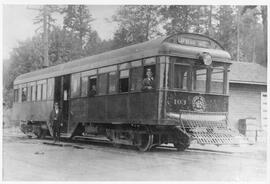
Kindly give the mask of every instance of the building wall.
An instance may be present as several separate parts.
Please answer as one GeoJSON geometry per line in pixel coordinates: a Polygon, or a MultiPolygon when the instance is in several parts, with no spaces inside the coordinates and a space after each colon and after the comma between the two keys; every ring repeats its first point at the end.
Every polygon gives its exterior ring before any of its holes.
{"type": "Polygon", "coordinates": [[[230,94],[229,101],[229,121],[231,126],[235,128],[238,128],[238,123],[239,119],[250,118],[256,118],[256,122],[259,127],[261,126],[261,92],[266,92],[268,88],[264,85],[242,84],[230,83],[230,87],[229,90],[230,94]]]}

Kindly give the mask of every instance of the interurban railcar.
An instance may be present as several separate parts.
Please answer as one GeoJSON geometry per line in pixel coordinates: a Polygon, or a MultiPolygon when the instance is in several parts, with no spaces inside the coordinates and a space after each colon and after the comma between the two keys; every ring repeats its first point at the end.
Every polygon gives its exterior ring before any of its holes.
{"type": "Polygon", "coordinates": [[[14,104],[13,109],[14,119],[20,121],[22,131],[26,133],[33,132],[39,137],[51,134],[49,115],[53,108],[53,103],[58,102],[63,111],[61,137],[86,136],[104,136],[114,143],[119,144],[133,145],[144,151],[156,146],[166,143],[172,143],[178,150],[183,150],[189,146],[191,139],[203,144],[226,144],[232,141],[234,134],[227,128],[228,98],[228,73],[230,64],[230,56],[217,41],[203,35],[186,33],[171,35],[96,55],[53,66],[18,76],[14,82],[14,104]]]}

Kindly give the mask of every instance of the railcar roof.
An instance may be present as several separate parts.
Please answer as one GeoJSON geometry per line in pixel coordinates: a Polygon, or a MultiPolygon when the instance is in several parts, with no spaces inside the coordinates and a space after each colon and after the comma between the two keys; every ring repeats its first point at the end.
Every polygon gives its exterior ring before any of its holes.
{"type": "MultiPolygon", "coordinates": [[[[84,71],[105,66],[113,65],[125,62],[153,56],[162,55],[173,55],[183,57],[193,57],[197,54],[203,52],[209,52],[212,56],[213,60],[223,62],[230,60],[230,54],[223,50],[221,46],[216,42],[220,46],[220,50],[216,50],[207,48],[194,47],[172,43],[168,40],[174,36],[174,35],[170,36],[164,36],[156,39],[133,45],[114,50],[91,56],[75,60],[65,63],[23,74],[17,77],[14,82],[14,85],[53,77],[84,71]]],[[[201,35],[199,35],[200,37],[209,38],[201,35]]],[[[197,35],[195,34],[187,34],[190,35],[197,35]]]]}

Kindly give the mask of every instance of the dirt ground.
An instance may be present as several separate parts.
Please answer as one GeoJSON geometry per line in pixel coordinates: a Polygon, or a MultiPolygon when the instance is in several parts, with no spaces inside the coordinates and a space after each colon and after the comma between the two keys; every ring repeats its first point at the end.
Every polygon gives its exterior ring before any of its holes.
{"type": "MultiPolygon", "coordinates": [[[[116,148],[110,145],[93,143],[83,145],[75,143],[65,143],[58,145],[44,144],[53,142],[49,140],[27,139],[18,129],[4,129],[3,140],[3,180],[6,181],[262,181],[266,181],[266,149],[254,149],[250,152],[235,152],[205,151],[198,149],[190,149],[183,152],[178,152],[173,149],[156,149],[150,152],[141,153],[133,149],[121,148],[116,148]]],[[[233,149],[238,151],[241,147],[233,149]]]]}

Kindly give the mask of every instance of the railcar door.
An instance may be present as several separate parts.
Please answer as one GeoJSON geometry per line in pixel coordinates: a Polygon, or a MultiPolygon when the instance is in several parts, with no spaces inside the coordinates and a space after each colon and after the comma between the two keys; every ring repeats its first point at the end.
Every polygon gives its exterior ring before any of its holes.
{"type": "Polygon", "coordinates": [[[59,103],[60,107],[62,110],[62,121],[63,125],[61,128],[61,133],[67,133],[69,114],[69,106],[70,88],[70,75],[64,75],[66,76],[56,77],[55,80],[55,86],[54,101],[59,103]]]}

